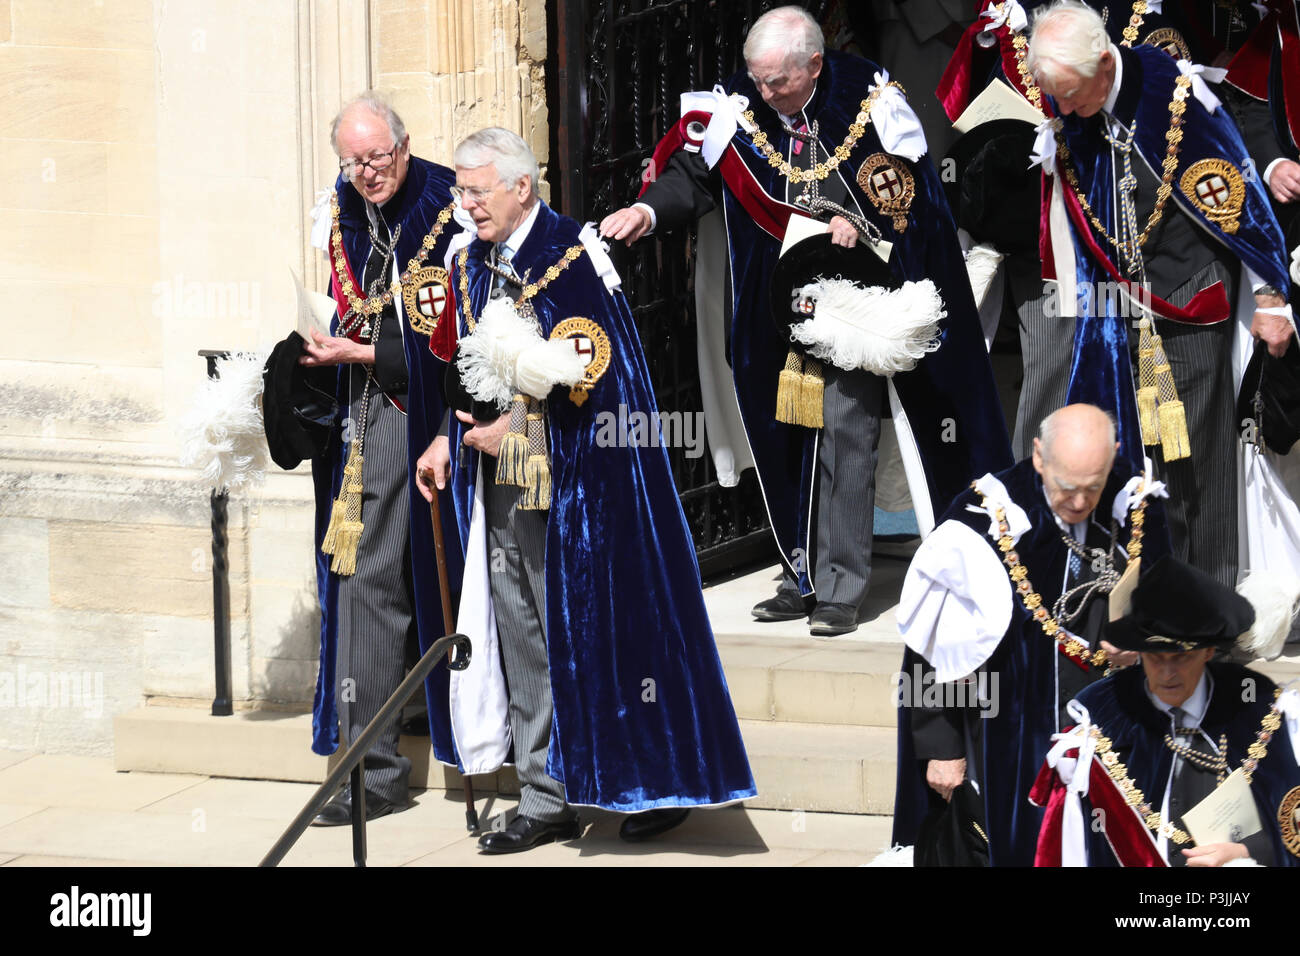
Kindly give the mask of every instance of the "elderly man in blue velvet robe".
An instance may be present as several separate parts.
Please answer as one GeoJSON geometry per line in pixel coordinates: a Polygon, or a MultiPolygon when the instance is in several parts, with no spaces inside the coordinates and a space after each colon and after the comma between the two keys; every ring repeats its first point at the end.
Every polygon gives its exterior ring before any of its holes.
{"type": "Polygon", "coordinates": [[[1065,703],[1114,665],[1135,663],[1136,655],[1121,656],[1101,639],[1111,593],[1122,574],[1169,551],[1160,483],[1116,457],[1115,428],[1106,414],[1094,406],[1073,404],[1045,419],[1032,457],[1000,473],[983,475],[953,502],[939,525],[918,550],[905,578],[898,611],[900,633],[918,664],[905,669],[900,690],[900,733],[894,841],[908,846],[916,840],[923,814],[940,810],[955,788],[973,781],[991,866],[1032,865],[1041,812],[1028,803],[1028,794],[1052,734],[1062,726],[1065,703]]]}
{"type": "Polygon", "coordinates": [[[640,342],[616,273],[595,231],[552,211],[536,194],[538,164],[523,139],[504,129],[485,129],[468,137],[455,151],[457,190],[477,229],[477,238],[455,256],[452,279],[462,322],[453,371],[469,398],[420,460],[423,484],[452,487],[467,564],[457,627],[473,639],[475,653],[469,669],[452,677],[451,712],[461,764],[469,774],[494,770],[512,755],[522,787],[518,814],[505,829],[485,834],[479,844],[486,853],[514,852],[577,835],[578,806],[595,806],[628,814],[620,835],[644,840],[682,822],[690,808],[736,802],[756,793],[703,600],[694,549],[660,437],[639,426],[620,433],[611,421],[658,425],[659,416],[640,342]]]}
{"type": "Polygon", "coordinates": [[[1094,403],[1116,414],[1122,455],[1137,467],[1147,445],[1170,492],[1170,528],[1176,554],[1231,587],[1238,573],[1237,451],[1241,425],[1235,418],[1233,336],[1254,336],[1278,357],[1295,344],[1284,240],[1234,122],[1210,88],[1203,68],[1151,46],[1121,47],[1110,42],[1099,14],[1075,0],[1061,0],[1036,17],[1025,60],[1055,118],[1041,126],[1035,154],[1050,175],[1044,214],[1044,275],[1057,280],[1060,306],[1058,353],[1071,355],[1068,401],[1094,403]]]}
{"type": "MultiPolygon", "coordinates": [[[[414,489],[414,459],[428,444],[442,416],[440,384],[443,364],[428,349],[429,336],[448,306],[444,256],[460,227],[452,218],[452,170],[411,155],[409,138],[399,116],[372,92],[347,104],[334,120],[330,133],[342,171],[333,191],[317,206],[312,241],[330,257],[332,297],[338,302],[329,337],[315,332],[300,360],[303,365],[337,368],[338,415],[328,449],[312,463],[316,500],[317,587],[321,613],[320,661],[314,705],[312,750],[325,756],[340,746],[358,736],[401,683],[408,640],[416,634],[422,651],[445,633],[434,566],[431,514],[414,489]]],[[[410,760],[398,752],[399,728],[396,718],[366,756],[367,817],[376,817],[407,807],[410,760]]],[[[449,726],[446,718],[447,670],[441,663],[426,684],[433,751],[440,760],[455,761],[449,726]]],[[[344,825],[349,821],[352,796],[346,787],[317,817],[317,825],[344,825]]],[[[459,564],[452,562],[451,580],[459,582],[459,564]]],[[[448,508],[443,519],[450,528],[453,516],[448,508]]]]}
{"type": "MultiPolygon", "coordinates": [[[[826,50],[818,22],[799,7],[780,7],[755,20],[744,45],[747,70],[728,79],[724,91],[683,94],[681,119],[657,147],[639,202],[610,215],[600,224],[603,235],[627,241],[692,222],[714,208],[719,191],[726,218],[729,275],[730,363],[736,399],[784,570],[778,593],[752,609],[761,622],[809,618],[813,636],[831,636],[853,631],[869,588],[877,459],[882,420],[891,413],[920,530],[925,535],[949,500],[975,475],[1011,464],[1009,443],[955,230],[921,127],[900,88],[880,67],[862,58],[826,50]],[[938,347],[908,370],[878,374],[862,366],[842,368],[831,362],[802,364],[806,404],[809,378],[816,380],[815,413],[792,416],[779,411],[780,381],[801,369],[788,339],[773,325],[771,296],[789,296],[768,287],[793,215],[822,222],[835,244],[850,247],[869,241],[899,282],[932,280],[944,303],[938,347]]],[[[700,279],[723,286],[727,277],[700,279]]]]}

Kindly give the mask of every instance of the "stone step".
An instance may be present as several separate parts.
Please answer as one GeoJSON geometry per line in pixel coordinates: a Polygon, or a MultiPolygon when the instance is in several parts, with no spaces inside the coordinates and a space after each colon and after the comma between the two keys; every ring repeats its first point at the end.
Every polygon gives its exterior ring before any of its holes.
{"type": "MultiPolygon", "coordinates": [[[[203,774],[208,776],[320,783],[337,758],[320,757],[309,751],[310,715],[268,715],[264,713],[242,713],[227,717],[214,717],[201,710],[158,706],[140,708],[115,719],[115,763],[116,770],[203,774]]],[[[890,813],[893,804],[894,731],[881,728],[744,720],[740,723],[759,794],[749,805],[762,808],[859,813],[890,813]]],[[[457,771],[432,761],[427,738],[403,736],[400,750],[412,760],[412,788],[459,790],[463,784],[457,771]]],[[[513,768],[504,768],[496,774],[475,776],[472,781],[477,792],[519,793],[513,768]]]]}
{"type": "Polygon", "coordinates": [[[768,721],[739,721],[759,795],[745,804],[761,808],[870,814],[892,814],[895,780],[896,735],[893,729],[768,721]]]}
{"type": "Polygon", "coordinates": [[[741,719],[887,728],[895,727],[894,686],[904,653],[901,643],[812,639],[808,637],[771,636],[761,633],[718,633],[717,644],[737,714],[741,719]]]}

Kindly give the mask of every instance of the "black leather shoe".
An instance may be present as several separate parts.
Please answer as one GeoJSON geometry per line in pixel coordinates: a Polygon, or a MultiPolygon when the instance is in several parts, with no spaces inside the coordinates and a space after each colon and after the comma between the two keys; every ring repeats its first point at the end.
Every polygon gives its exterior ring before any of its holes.
{"type": "Polygon", "coordinates": [[[631,842],[637,842],[653,838],[681,824],[688,816],[690,808],[668,807],[645,811],[628,816],[621,825],[619,834],[622,839],[631,842]]]}
{"type": "Polygon", "coordinates": [[[833,636],[851,632],[857,630],[857,608],[849,604],[831,603],[817,603],[810,619],[810,633],[814,636],[833,636]]]}
{"type": "MultiPolygon", "coordinates": [[[[351,824],[352,802],[350,792],[346,788],[338,793],[317,815],[312,822],[311,826],[343,826],[351,824]]],[[[409,804],[396,804],[381,798],[367,790],[366,797],[366,822],[382,817],[408,809],[409,804]]]]}
{"type": "Polygon", "coordinates": [[[796,592],[781,590],[774,597],[761,602],[753,607],[752,614],[756,620],[765,622],[786,621],[807,618],[810,604],[796,592]]]}
{"type": "Polygon", "coordinates": [[[479,838],[479,848],[485,854],[499,854],[521,852],[546,843],[576,838],[580,832],[577,819],[555,822],[548,822],[525,816],[517,815],[504,830],[488,832],[479,838]]]}

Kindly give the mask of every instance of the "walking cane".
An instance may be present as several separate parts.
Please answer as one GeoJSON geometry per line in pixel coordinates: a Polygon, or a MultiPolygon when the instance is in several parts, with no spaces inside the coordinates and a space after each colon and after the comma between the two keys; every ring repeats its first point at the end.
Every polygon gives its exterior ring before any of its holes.
{"type": "MultiPolygon", "coordinates": [[[[445,547],[439,504],[440,494],[436,486],[431,486],[435,499],[429,504],[434,536],[435,554],[441,598],[444,626],[448,634],[455,633],[455,625],[452,614],[450,590],[446,562],[445,547]]],[[[467,829],[471,834],[479,831],[479,822],[475,806],[471,778],[467,773],[463,778],[466,811],[465,815],[467,829]]],[[[451,662],[452,651],[448,650],[448,664],[451,662]]]]}

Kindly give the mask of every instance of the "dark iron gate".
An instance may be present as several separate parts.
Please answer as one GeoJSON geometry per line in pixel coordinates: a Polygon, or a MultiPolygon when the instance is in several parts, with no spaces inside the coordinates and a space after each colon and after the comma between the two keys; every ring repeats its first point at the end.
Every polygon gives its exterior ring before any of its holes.
{"type": "MultiPolygon", "coordinates": [[[[765,10],[780,4],[758,0],[560,0],[549,6],[548,100],[551,118],[551,161],[548,175],[555,207],[577,219],[596,221],[634,199],[643,167],[666,128],[679,119],[679,94],[687,90],[709,89],[743,67],[742,46],[749,24],[765,10]]],[[[696,357],[693,235],[681,233],[612,250],[636,319],[660,407],[692,414],[702,409],[696,357]]],[[[735,489],[720,486],[709,454],[688,458],[684,447],[669,448],[674,477],[695,542],[703,576],[708,578],[769,557],[773,546],[758,484],[751,469],[735,489]]],[[[804,4],[820,18],[827,3],[804,4]]]]}

